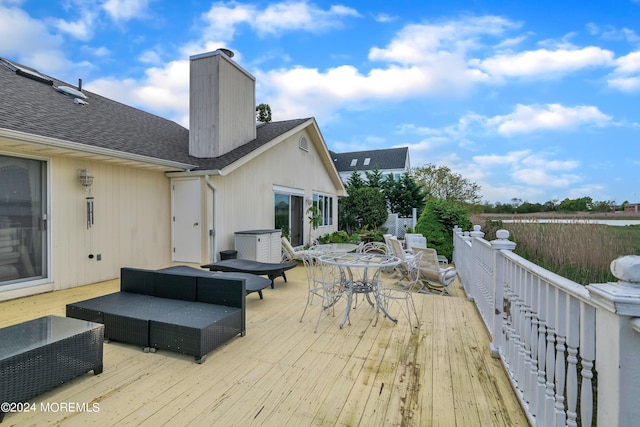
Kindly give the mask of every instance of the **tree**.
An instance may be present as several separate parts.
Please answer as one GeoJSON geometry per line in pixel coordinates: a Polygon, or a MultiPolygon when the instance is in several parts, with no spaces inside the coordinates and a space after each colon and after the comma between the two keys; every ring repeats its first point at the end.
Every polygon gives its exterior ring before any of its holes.
{"type": "Polygon", "coordinates": [[[572,199],[567,198],[560,202],[557,208],[559,211],[570,212],[590,211],[593,203],[593,202],[591,197],[582,197],[584,198],[572,199]]]}
{"type": "Polygon", "coordinates": [[[382,186],[388,208],[391,212],[396,213],[403,217],[410,217],[412,214],[412,209],[416,208],[418,213],[421,213],[425,203],[425,194],[422,188],[418,185],[410,174],[405,173],[396,180],[392,174],[388,175],[385,181],[383,181],[382,186]]]}
{"type": "Polygon", "coordinates": [[[260,122],[267,123],[271,121],[272,119],[271,110],[269,104],[261,103],[256,107],[256,120],[260,122]]]}
{"type": "Polygon", "coordinates": [[[476,204],[481,201],[481,197],[479,193],[481,187],[477,184],[463,177],[459,174],[454,172],[447,166],[437,166],[432,164],[428,164],[422,167],[417,167],[412,170],[412,174],[415,181],[421,186],[427,194],[427,198],[442,199],[454,202],[469,204],[476,204]]]}
{"type": "Polygon", "coordinates": [[[428,246],[436,249],[438,253],[451,259],[453,252],[453,229],[456,225],[460,227],[464,230],[469,230],[472,224],[469,218],[469,211],[459,203],[444,199],[429,199],[426,203],[425,207],[415,227],[415,231],[423,235],[427,238],[428,246]]]}
{"type": "Polygon", "coordinates": [[[367,186],[374,188],[382,188],[384,178],[381,172],[377,166],[374,166],[371,171],[365,171],[365,175],[367,179],[367,186]]]}
{"type": "Polygon", "coordinates": [[[367,185],[365,181],[364,181],[357,170],[354,170],[347,181],[346,185],[349,189],[349,187],[358,188],[362,188],[366,186],[367,185]]]}
{"type": "Polygon", "coordinates": [[[388,217],[388,214],[383,194],[379,189],[370,187],[358,187],[348,186],[347,188],[348,196],[340,199],[338,204],[339,212],[339,221],[341,228],[351,235],[354,230],[359,230],[365,228],[370,229],[374,229],[383,225],[388,217]]]}

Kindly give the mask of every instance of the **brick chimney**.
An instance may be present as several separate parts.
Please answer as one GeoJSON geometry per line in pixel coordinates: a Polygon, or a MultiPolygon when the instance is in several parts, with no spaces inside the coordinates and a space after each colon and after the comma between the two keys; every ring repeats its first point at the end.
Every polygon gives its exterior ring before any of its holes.
{"type": "Polygon", "coordinates": [[[190,56],[190,113],[189,154],[198,158],[211,158],[220,156],[256,138],[255,100],[255,78],[231,59],[233,53],[225,49],[220,49],[213,52],[190,56]]]}

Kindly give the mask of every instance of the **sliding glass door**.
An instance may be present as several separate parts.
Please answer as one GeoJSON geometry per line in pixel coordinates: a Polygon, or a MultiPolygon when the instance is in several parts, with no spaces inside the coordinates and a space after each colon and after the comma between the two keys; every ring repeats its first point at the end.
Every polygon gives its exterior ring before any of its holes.
{"type": "Polygon", "coordinates": [[[275,229],[282,229],[282,235],[289,237],[293,246],[298,246],[303,244],[304,235],[303,234],[303,197],[291,194],[275,193],[275,229]]]}
{"type": "Polygon", "coordinates": [[[0,155],[0,287],[14,283],[45,278],[47,274],[47,219],[46,215],[47,203],[46,185],[47,173],[47,165],[45,161],[2,155],[0,155]]]}

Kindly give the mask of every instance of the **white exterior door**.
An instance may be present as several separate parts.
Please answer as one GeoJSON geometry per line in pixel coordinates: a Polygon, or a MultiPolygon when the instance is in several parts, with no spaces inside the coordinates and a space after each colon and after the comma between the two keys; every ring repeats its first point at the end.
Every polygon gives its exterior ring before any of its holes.
{"type": "Polygon", "coordinates": [[[172,190],[172,209],[173,213],[172,218],[173,228],[172,232],[173,244],[173,261],[199,263],[201,262],[202,224],[201,218],[200,185],[200,179],[182,179],[173,181],[172,190]]]}

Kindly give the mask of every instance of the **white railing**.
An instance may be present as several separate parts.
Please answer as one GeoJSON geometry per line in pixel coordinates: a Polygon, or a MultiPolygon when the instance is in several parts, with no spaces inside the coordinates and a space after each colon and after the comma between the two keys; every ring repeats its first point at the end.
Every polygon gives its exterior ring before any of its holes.
{"type": "Polygon", "coordinates": [[[498,230],[496,240],[487,242],[477,224],[471,232],[454,229],[454,261],[466,296],[474,302],[491,336],[490,348],[493,355],[501,360],[531,424],[542,426],[591,426],[593,421],[602,426],[636,426],[640,419],[640,256],[626,256],[613,261],[611,269],[618,282],[583,286],[542,268],[513,253],[516,244],[508,240],[508,230],[498,230]]]}

